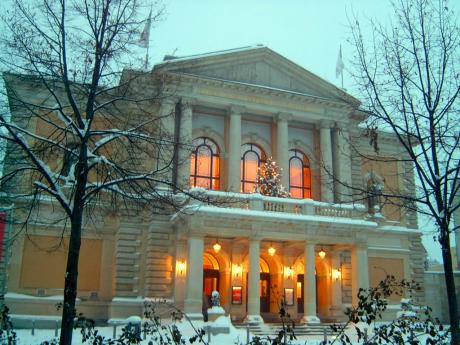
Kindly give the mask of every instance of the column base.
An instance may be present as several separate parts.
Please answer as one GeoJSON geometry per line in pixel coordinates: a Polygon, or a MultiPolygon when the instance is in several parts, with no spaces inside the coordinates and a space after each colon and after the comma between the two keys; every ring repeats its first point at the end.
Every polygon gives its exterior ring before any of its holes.
{"type": "Polygon", "coordinates": [[[259,315],[247,315],[244,320],[244,323],[257,324],[263,324],[264,322],[263,318],[259,315]]]}
{"type": "Polygon", "coordinates": [[[186,315],[190,320],[199,321],[203,321],[203,314],[201,313],[186,313],[186,315]]]}
{"type": "Polygon", "coordinates": [[[318,317],[314,315],[309,315],[311,316],[303,316],[300,322],[300,323],[305,324],[318,324],[320,323],[320,319],[318,317]]]}

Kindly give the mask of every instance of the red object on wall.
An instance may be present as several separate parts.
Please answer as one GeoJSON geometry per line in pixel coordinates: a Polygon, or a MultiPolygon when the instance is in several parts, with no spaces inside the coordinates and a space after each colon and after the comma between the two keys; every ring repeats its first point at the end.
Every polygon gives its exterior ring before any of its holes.
{"type": "Polygon", "coordinates": [[[3,254],[4,242],[6,227],[7,213],[5,212],[0,212],[0,258],[1,258],[3,254]]]}

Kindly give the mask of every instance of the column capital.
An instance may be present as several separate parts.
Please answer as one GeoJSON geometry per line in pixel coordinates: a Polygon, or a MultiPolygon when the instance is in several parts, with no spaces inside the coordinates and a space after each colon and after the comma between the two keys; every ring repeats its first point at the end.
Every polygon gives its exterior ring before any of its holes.
{"type": "Polygon", "coordinates": [[[277,122],[287,122],[291,120],[293,116],[292,113],[286,112],[280,112],[276,114],[275,113],[274,120],[277,122]]]}
{"type": "Polygon", "coordinates": [[[228,109],[230,115],[241,115],[241,114],[246,112],[247,110],[247,108],[243,106],[237,105],[230,105],[228,109]]]}
{"type": "Polygon", "coordinates": [[[334,121],[328,120],[320,120],[317,125],[317,128],[320,129],[330,129],[334,127],[335,123],[334,121]]]}
{"type": "Polygon", "coordinates": [[[197,104],[197,100],[196,98],[186,97],[182,97],[181,100],[182,108],[190,108],[197,104]]]}
{"type": "Polygon", "coordinates": [[[336,121],[335,124],[334,128],[341,131],[349,131],[351,126],[349,122],[341,121],[336,121]]]}
{"type": "Polygon", "coordinates": [[[178,102],[178,98],[174,96],[168,96],[164,98],[162,98],[160,104],[163,105],[174,105],[178,102]]]}

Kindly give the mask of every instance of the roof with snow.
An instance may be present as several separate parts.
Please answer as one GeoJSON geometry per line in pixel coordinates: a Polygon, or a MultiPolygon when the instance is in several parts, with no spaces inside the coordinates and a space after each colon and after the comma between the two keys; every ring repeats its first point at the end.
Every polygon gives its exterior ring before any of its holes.
{"type": "Polygon", "coordinates": [[[263,45],[250,46],[180,57],[167,55],[162,62],[154,66],[154,71],[161,71],[211,81],[215,81],[252,87],[258,87],[269,90],[307,96],[325,100],[345,102],[357,107],[360,103],[358,100],[333,84],[318,76],[267,47],[263,45]]]}

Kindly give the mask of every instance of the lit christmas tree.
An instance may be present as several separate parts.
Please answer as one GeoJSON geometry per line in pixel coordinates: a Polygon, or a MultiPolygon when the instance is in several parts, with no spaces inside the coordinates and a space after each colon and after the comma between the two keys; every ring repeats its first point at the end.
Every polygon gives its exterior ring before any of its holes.
{"type": "Polygon", "coordinates": [[[269,196],[285,198],[290,197],[290,193],[285,190],[281,183],[281,169],[277,165],[275,161],[271,157],[259,168],[258,181],[258,190],[261,194],[269,196]]]}

